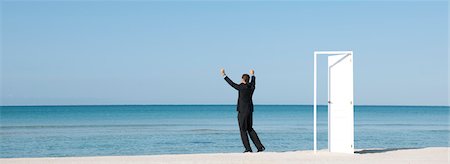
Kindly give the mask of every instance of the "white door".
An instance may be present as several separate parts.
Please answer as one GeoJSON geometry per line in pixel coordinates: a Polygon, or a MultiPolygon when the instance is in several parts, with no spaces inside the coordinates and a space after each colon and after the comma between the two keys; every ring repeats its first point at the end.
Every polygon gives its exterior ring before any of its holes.
{"type": "Polygon", "coordinates": [[[328,122],[328,143],[329,151],[331,152],[354,153],[354,120],[353,114],[354,110],[353,105],[353,73],[352,54],[343,54],[341,55],[333,55],[328,57],[328,122]]]}

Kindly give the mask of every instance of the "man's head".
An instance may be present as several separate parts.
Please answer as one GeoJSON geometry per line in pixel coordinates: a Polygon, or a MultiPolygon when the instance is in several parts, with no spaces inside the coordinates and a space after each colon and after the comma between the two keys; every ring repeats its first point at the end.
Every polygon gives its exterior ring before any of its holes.
{"type": "Polygon", "coordinates": [[[249,83],[250,77],[248,74],[243,74],[242,77],[242,83],[246,84],[249,83]]]}

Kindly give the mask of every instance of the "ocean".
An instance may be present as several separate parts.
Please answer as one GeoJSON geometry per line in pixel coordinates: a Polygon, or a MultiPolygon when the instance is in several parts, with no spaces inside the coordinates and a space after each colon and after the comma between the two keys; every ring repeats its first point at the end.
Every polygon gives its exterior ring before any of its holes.
{"type": "MultiPolygon", "coordinates": [[[[241,142],[237,122],[237,113],[234,105],[140,105],[100,106],[0,106],[0,158],[27,157],[49,157],[139,155],[176,154],[242,152],[244,149],[241,142]]],[[[374,148],[408,148],[431,147],[448,147],[450,131],[449,126],[449,107],[427,106],[355,106],[355,149],[374,148]]],[[[279,152],[299,150],[313,150],[313,114],[311,105],[256,105],[254,112],[254,127],[267,151],[274,152],[279,152]]],[[[327,149],[327,106],[319,106],[318,113],[318,149],[327,149]]],[[[252,144],[253,150],[257,149],[252,144]]]]}

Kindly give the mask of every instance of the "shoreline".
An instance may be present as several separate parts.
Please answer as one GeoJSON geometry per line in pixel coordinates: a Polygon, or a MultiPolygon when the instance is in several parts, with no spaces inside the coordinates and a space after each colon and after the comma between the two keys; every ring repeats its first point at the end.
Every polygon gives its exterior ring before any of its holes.
{"type": "Polygon", "coordinates": [[[315,153],[311,150],[303,151],[279,152],[245,153],[222,153],[200,154],[179,154],[157,155],[118,156],[102,156],[80,157],[48,157],[26,158],[0,158],[0,163],[7,164],[20,164],[25,163],[29,164],[54,163],[106,163],[110,164],[133,163],[191,163],[267,163],[313,163],[317,164],[334,163],[372,163],[395,164],[402,163],[445,164],[450,162],[450,147],[428,147],[426,148],[409,148],[387,149],[356,149],[354,154],[331,153],[326,150],[320,150],[315,153]]]}

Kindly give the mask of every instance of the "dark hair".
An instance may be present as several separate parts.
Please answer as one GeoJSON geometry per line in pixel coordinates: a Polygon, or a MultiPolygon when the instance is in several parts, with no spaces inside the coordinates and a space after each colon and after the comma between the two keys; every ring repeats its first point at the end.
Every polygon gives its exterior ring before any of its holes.
{"type": "Polygon", "coordinates": [[[249,83],[250,77],[248,74],[244,74],[243,73],[242,78],[246,83],[249,83]]]}

